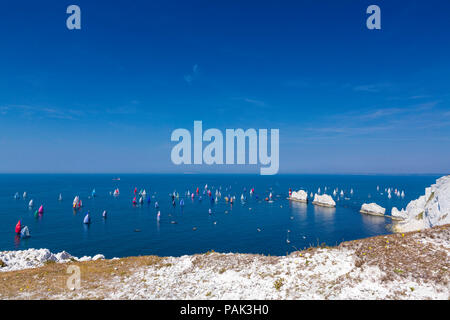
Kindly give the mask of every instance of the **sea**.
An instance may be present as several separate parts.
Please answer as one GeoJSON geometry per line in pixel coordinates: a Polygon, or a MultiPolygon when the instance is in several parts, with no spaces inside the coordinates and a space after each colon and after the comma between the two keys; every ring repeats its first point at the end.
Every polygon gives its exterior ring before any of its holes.
{"type": "Polygon", "coordinates": [[[258,175],[134,174],[0,174],[0,251],[47,248],[55,253],[64,250],[75,256],[102,254],[107,258],[144,255],[175,256],[203,253],[213,250],[224,253],[249,253],[269,255],[283,255],[312,246],[323,245],[333,246],[345,241],[391,233],[391,219],[359,213],[362,204],[374,202],[386,208],[386,213],[390,214],[392,207],[403,208],[411,201],[424,194],[424,189],[434,183],[440,175],[288,175],[262,176],[258,175]],[[287,200],[290,187],[294,190],[304,189],[309,193],[332,194],[335,189],[339,190],[337,195],[333,197],[336,202],[336,208],[319,207],[310,202],[306,204],[287,200]],[[15,234],[15,226],[19,220],[29,228],[31,237],[21,238],[15,234]],[[146,198],[142,205],[132,203],[135,191],[145,190],[150,202],[146,198]],[[73,198],[78,195],[84,205],[78,210],[73,210],[73,198]],[[208,195],[210,189],[214,198],[217,189],[221,195],[216,203],[208,195]],[[92,219],[89,225],[82,223],[88,210],[92,219]],[[395,189],[405,192],[405,197],[394,195],[395,189]],[[174,206],[171,196],[174,192],[179,195],[174,206]],[[41,215],[35,213],[42,204],[45,212],[41,215]],[[232,204],[224,197],[236,197],[232,204]],[[118,188],[120,196],[113,196],[113,191],[118,188]],[[389,187],[392,191],[390,200],[386,191],[389,187]],[[32,198],[35,204],[31,209],[28,205],[32,198]],[[103,210],[107,210],[107,218],[102,217],[103,210]],[[186,196],[194,191],[194,198],[186,196]],[[266,201],[271,192],[272,200],[266,201]],[[179,205],[182,198],[185,206],[179,205]],[[342,189],[345,196],[339,196],[342,189]],[[58,199],[60,193],[63,200],[58,199]]]}

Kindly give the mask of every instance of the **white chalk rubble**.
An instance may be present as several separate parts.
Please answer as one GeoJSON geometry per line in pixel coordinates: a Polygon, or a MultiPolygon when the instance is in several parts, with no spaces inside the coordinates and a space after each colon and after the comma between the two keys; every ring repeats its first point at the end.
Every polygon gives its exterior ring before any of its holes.
{"type": "Polygon", "coordinates": [[[0,260],[4,266],[0,268],[0,272],[12,271],[33,268],[39,267],[50,261],[58,263],[65,263],[71,261],[88,261],[102,259],[106,258],[103,255],[99,254],[93,257],[87,256],[80,258],[75,257],[64,251],[54,254],[47,249],[27,249],[29,250],[9,251],[0,251],[0,260]]]}

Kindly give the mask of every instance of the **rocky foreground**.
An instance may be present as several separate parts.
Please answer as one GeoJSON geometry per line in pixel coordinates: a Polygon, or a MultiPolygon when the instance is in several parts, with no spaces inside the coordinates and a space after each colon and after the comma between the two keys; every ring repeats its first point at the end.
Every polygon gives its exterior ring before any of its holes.
{"type": "MultiPolygon", "coordinates": [[[[450,224],[415,232],[395,234],[345,242],[336,247],[314,247],[285,256],[269,256],[245,254],[222,254],[213,252],[197,255],[167,258],[152,256],[134,257],[107,260],[103,259],[84,261],[66,256],[49,255],[49,260],[42,260],[42,252],[37,255],[40,260],[35,268],[31,262],[27,269],[8,271],[8,265],[0,261],[0,280],[0,299],[7,299],[446,299],[450,299],[450,224]],[[81,288],[71,290],[66,283],[71,275],[66,272],[71,265],[79,266],[81,273],[81,288]]],[[[3,256],[10,253],[2,252],[3,256]]]]}

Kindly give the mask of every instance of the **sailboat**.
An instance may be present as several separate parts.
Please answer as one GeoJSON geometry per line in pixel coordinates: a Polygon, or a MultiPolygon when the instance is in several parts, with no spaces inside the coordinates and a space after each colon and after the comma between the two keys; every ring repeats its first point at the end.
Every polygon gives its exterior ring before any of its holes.
{"type": "Polygon", "coordinates": [[[79,203],[79,196],[75,196],[75,197],[73,201],[73,208],[77,208],[77,207],[79,203]]]}
{"type": "Polygon", "coordinates": [[[30,236],[29,228],[26,226],[24,227],[23,227],[20,233],[21,238],[29,238],[30,236]]]}
{"type": "Polygon", "coordinates": [[[93,196],[91,197],[96,197],[96,192],[95,188],[94,188],[91,194],[93,196]]]}
{"type": "Polygon", "coordinates": [[[41,216],[44,212],[44,209],[42,204],[39,208],[38,212],[41,216]]]}
{"type": "Polygon", "coordinates": [[[23,194],[23,198],[24,200],[27,196],[27,194],[26,190],[23,194]]]}
{"type": "Polygon", "coordinates": [[[91,221],[90,217],[89,212],[88,212],[85,217],[83,221],[84,224],[90,224],[91,222],[91,221]]]}
{"type": "Polygon", "coordinates": [[[119,196],[120,193],[118,188],[117,187],[114,191],[113,195],[116,197],[119,196]]]}
{"type": "Polygon", "coordinates": [[[58,199],[58,201],[62,201],[63,200],[62,195],[60,192],[58,199]]]}
{"type": "Polygon", "coordinates": [[[28,204],[30,208],[33,207],[34,201],[33,203],[33,199],[32,198],[29,202],[29,204],[28,204]]]}
{"type": "Polygon", "coordinates": [[[21,221],[19,220],[15,227],[15,230],[16,234],[20,234],[21,230],[21,221]]]}

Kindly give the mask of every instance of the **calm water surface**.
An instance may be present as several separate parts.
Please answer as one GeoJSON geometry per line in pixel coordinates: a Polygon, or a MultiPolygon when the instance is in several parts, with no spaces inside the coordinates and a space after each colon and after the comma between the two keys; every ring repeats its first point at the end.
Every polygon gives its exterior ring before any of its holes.
{"type": "Polygon", "coordinates": [[[281,255],[319,243],[334,245],[344,241],[389,233],[390,219],[363,215],[359,211],[363,202],[375,202],[386,208],[389,214],[393,206],[404,207],[412,200],[424,193],[424,188],[435,182],[439,176],[368,176],[346,175],[279,175],[275,176],[235,175],[120,175],[121,181],[113,181],[114,175],[23,175],[0,175],[0,250],[18,250],[30,248],[47,248],[54,252],[65,250],[76,256],[104,254],[107,258],[140,255],[180,256],[186,254],[203,253],[212,249],[219,252],[258,253],[276,255],[281,255]],[[345,191],[345,198],[334,197],[338,205],[334,209],[318,207],[313,205],[286,201],[289,187],[295,190],[304,189],[310,193],[326,187],[329,195],[335,187],[345,191]],[[132,206],[133,192],[135,187],[139,190],[144,188],[151,197],[151,203],[140,206],[132,206]],[[31,239],[20,239],[15,235],[14,228],[19,219],[30,228],[31,239]],[[222,196],[218,203],[213,203],[202,193],[206,183],[213,193],[220,187],[222,196]],[[403,199],[394,195],[390,200],[384,190],[389,187],[404,190],[407,195],[403,199]],[[176,190],[184,198],[185,206],[181,208],[177,199],[175,209],[169,194],[176,190]],[[73,211],[71,203],[77,194],[83,202],[81,210],[73,211]],[[202,202],[197,194],[193,201],[185,196],[186,191],[195,192],[199,186],[202,202]],[[83,225],[83,219],[88,209],[91,214],[92,225],[83,225]],[[236,201],[232,206],[223,199],[227,195],[236,196],[236,201]],[[40,204],[44,205],[45,213],[40,217],[34,215],[40,204]],[[114,197],[109,194],[116,188],[120,188],[120,197],[114,197]],[[263,200],[272,192],[274,201],[270,203],[263,200]],[[34,209],[28,209],[29,199],[34,199],[34,209]],[[95,187],[97,197],[88,199],[95,187]],[[240,201],[241,193],[247,197],[245,204],[240,201]],[[108,211],[107,219],[102,218],[103,209],[108,211]],[[255,187],[255,195],[249,196],[249,190],[255,187]],[[157,210],[161,211],[161,220],[157,222],[157,210]],[[16,192],[20,193],[20,199],[13,199],[16,192]],[[160,208],[155,210],[155,200],[159,202],[160,208]],[[26,199],[21,198],[24,191],[28,194],[26,199]],[[64,201],[57,201],[61,192],[64,201]],[[351,187],[355,192],[350,195],[351,187]],[[212,214],[207,213],[212,208],[212,214]]]}

